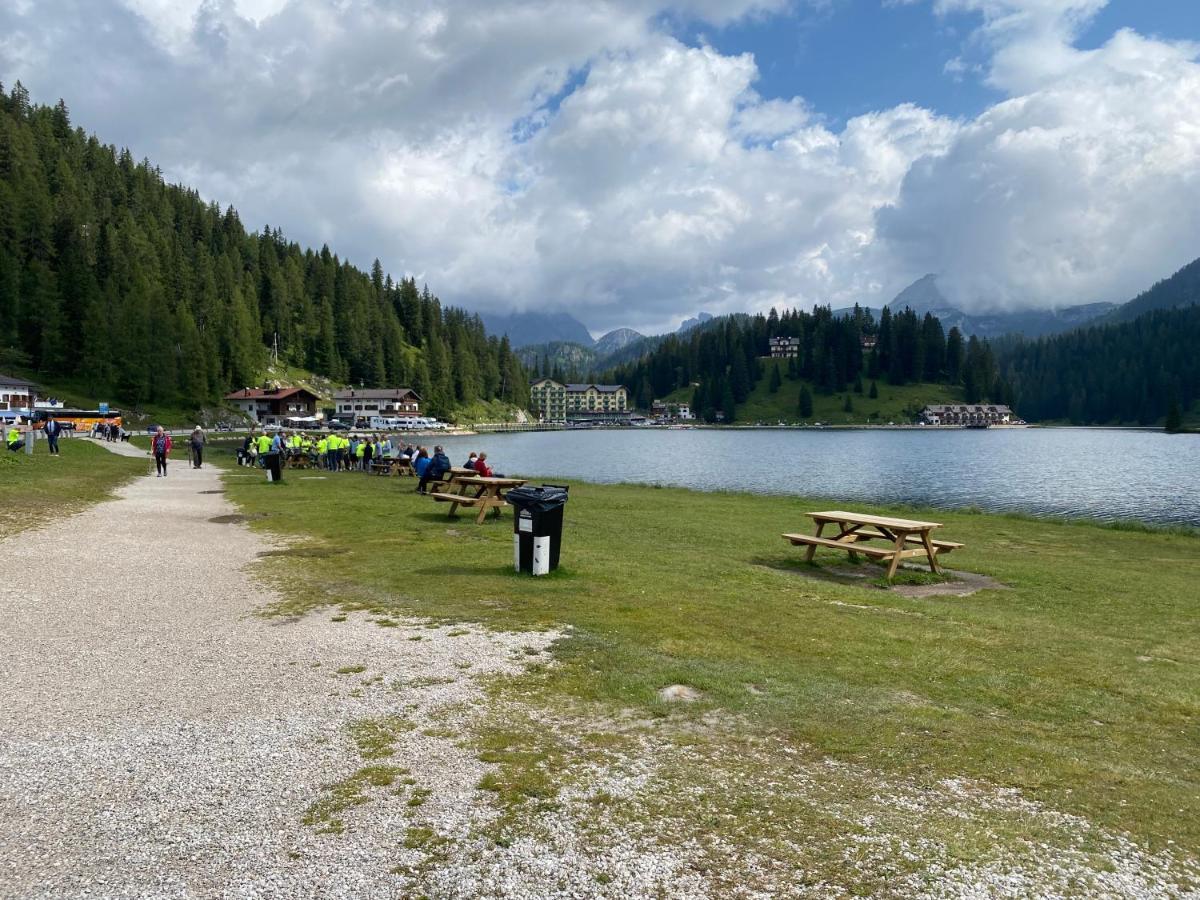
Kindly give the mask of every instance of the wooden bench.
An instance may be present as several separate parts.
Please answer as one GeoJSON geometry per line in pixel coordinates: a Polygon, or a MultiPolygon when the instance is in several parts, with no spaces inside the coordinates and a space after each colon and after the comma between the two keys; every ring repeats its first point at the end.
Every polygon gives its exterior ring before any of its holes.
{"type": "MultiPolygon", "coordinates": [[[[966,545],[962,543],[942,540],[936,540],[931,538],[930,543],[940,554],[952,552],[957,549],[961,549],[966,545]]],[[[855,539],[872,539],[893,540],[890,536],[878,531],[864,529],[851,534],[861,536],[855,539]]],[[[915,534],[910,534],[905,537],[906,544],[923,545],[921,537],[915,534]]]]}
{"type": "MultiPolygon", "coordinates": [[[[895,550],[880,547],[856,546],[856,541],[842,541],[805,534],[783,534],[782,536],[796,546],[807,545],[813,547],[825,547],[851,552],[851,559],[856,552],[879,559],[890,558],[895,550]]],[[[924,550],[921,550],[919,555],[924,555],[924,550]]]]}

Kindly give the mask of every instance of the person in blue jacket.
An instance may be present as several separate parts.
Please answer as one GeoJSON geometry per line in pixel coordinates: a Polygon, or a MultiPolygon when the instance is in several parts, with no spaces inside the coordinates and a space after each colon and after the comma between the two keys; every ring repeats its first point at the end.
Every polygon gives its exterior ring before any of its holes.
{"type": "Polygon", "coordinates": [[[421,476],[417,491],[422,494],[426,493],[426,487],[429,481],[440,481],[451,468],[451,463],[442,446],[438,445],[434,449],[434,454],[429,460],[421,476]]]}
{"type": "Polygon", "coordinates": [[[415,473],[418,477],[423,478],[426,471],[430,463],[430,458],[425,448],[420,448],[416,456],[412,461],[413,468],[415,473]]]}

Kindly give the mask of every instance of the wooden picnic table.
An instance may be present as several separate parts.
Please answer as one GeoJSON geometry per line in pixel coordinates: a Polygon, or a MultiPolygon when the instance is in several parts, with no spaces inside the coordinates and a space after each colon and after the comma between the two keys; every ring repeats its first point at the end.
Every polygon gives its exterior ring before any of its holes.
{"type": "Polygon", "coordinates": [[[925,557],[934,573],[941,573],[937,558],[940,553],[948,553],[961,548],[964,544],[948,541],[934,540],[931,535],[934,530],[942,527],[941,523],[928,522],[841,511],[822,511],[808,514],[816,524],[816,535],[798,534],[784,534],[783,537],[794,545],[807,547],[806,560],[811,561],[818,547],[846,550],[852,561],[857,560],[858,553],[889,562],[887,577],[891,581],[902,559],[925,557]],[[826,527],[831,525],[838,528],[838,534],[831,538],[822,536],[826,527]],[[886,541],[890,547],[864,546],[866,541],[886,541]]]}
{"type": "Polygon", "coordinates": [[[462,475],[452,475],[449,487],[444,491],[436,492],[431,495],[436,502],[450,502],[449,516],[454,517],[460,505],[479,509],[475,524],[482,524],[490,509],[497,517],[507,502],[501,492],[505,489],[522,486],[527,483],[527,479],[490,477],[462,475]],[[473,495],[467,492],[472,488],[477,489],[473,495]]]}

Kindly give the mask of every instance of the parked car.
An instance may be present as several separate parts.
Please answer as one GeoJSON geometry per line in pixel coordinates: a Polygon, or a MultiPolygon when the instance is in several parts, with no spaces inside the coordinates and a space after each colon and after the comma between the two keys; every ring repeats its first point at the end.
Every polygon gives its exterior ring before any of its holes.
{"type": "Polygon", "coordinates": [[[327,428],[332,431],[339,431],[350,430],[351,426],[348,424],[336,419],[331,419],[326,424],[327,428]]]}

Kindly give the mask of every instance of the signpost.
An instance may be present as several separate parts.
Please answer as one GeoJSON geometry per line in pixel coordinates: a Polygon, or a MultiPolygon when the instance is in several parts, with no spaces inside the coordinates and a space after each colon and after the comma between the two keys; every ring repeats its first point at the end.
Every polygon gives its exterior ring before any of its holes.
{"type": "Polygon", "coordinates": [[[107,415],[109,412],[109,404],[106,402],[100,402],[98,406],[98,410],[101,415],[107,415]]]}

